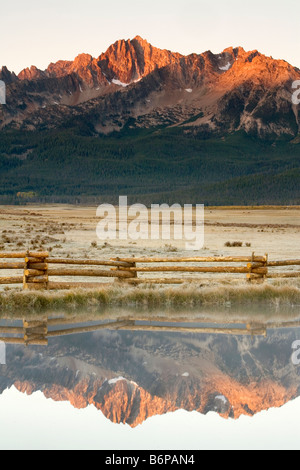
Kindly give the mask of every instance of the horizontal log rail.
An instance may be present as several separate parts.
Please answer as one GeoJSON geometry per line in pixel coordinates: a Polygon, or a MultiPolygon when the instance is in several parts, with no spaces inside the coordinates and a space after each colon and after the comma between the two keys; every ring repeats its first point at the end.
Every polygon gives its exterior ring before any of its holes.
{"type": "Polygon", "coordinates": [[[47,261],[48,264],[54,264],[73,265],[94,266],[100,266],[117,267],[121,266],[126,268],[131,266],[130,262],[117,261],[111,260],[108,261],[94,260],[71,259],[67,258],[63,259],[55,258],[48,258],[47,261]]]}
{"type": "MultiPolygon", "coordinates": [[[[228,273],[245,274],[249,273],[249,267],[190,267],[178,266],[174,267],[168,266],[160,266],[158,267],[144,267],[126,268],[126,271],[133,272],[185,272],[196,273],[194,272],[203,273],[228,273]]],[[[263,274],[267,274],[267,268],[260,267],[252,269],[252,273],[263,274]]],[[[125,272],[125,268],[120,268],[121,272],[125,272]]]]}
{"type": "Polygon", "coordinates": [[[54,269],[48,268],[48,276],[74,276],[87,277],[85,276],[92,277],[110,277],[127,278],[134,277],[132,273],[128,271],[111,271],[95,269],[70,269],[64,268],[66,269],[54,269]]]}
{"type": "Polygon", "coordinates": [[[276,267],[293,266],[300,266],[300,260],[284,260],[280,261],[269,261],[268,263],[268,267],[276,267]]]}
{"type": "Polygon", "coordinates": [[[98,260],[50,257],[48,252],[0,252],[0,270],[5,271],[6,275],[0,277],[0,285],[12,285],[23,284],[23,289],[65,289],[81,287],[90,288],[96,288],[107,282],[107,279],[113,279],[133,285],[144,284],[181,284],[186,282],[201,283],[203,280],[202,276],[197,277],[197,274],[207,274],[212,280],[214,274],[218,280],[220,274],[231,275],[245,274],[248,281],[263,281],[267,279],[289,278],[293,279],[300,278],[300,270],[296,268],[300,265],[300,259],[272,261],[268,259],[268,255],[258,256],[253,253],[249,256],[181,257],[143,257],[113,258],[106,260],[98,260]],[[15,270],[21,271],[16,275],[9,275],[8,273],[15,270]],[[83,278],[96,278],[91,282],[85,282],[83,278]],[[71,278],[82,278],[75,283],[71,278]],[[285,267],[289,269],[283,271],[279,269],[285,267]],[[56,278],[69,278],[62,281],[56,278]],[[146,276],[152,273],[152,278],[146,276]],[[272,268],[280,268],[275,271],[272,268]]]}
{"type": "Polygon", "coordinates": [[[32,252],[29,251],[25,252],[0,252],[0,259],[17,259],[24,258],[24,259],[28,256],[32,257],[33,258],[45,258],[49,256],[49,253],[47,252],[32,252]]]}
{"type": "Polygon", "coordinates": [[[265,256],[257,256],[253,255],[248,257],[186,257],[173,257],[168,258],[158,257],[150,258],[146,257],[138,258],[113,258],[113,260],[118,260],[129,263],[174,263],[183,262],[187,263],[191,262],[196,263],[203,263],[207,262],[212,263],[217,262],[215,263],[227,262],[231,263],[246,262],[259,262],[263,263],[267,261],[265,256]]]}
{"type": "MultiPolygon", "coordinates": [[[[107,283],[95,282],[87,282],[57,281],[53,281],[49,280],[47,285],[47,289],[50,290],[58,290],[75,289],[79,288],[94,289],[107,285],[107,283]]],[[[126,283],[130,281],[129,277],[126,281],[126,283]]]]}
{"type": "Polygon", "coordinates": [[[0,277],[0,285],[5,285],[22,284],[23,282],[23,276],[15,276],[13,277],[0,277]]]}
{"type": "Polygon", "coordinates": [[[268,280],[269,279],[290,278],[300,278],[300,272],[284,272],[280,273],[272,273],[267,275],[268,280]]]}
{"type": "Polygon", "coordinates": [[[17,262],[0,262],[0,269],[24,269],[24,262],[17,262]]]}

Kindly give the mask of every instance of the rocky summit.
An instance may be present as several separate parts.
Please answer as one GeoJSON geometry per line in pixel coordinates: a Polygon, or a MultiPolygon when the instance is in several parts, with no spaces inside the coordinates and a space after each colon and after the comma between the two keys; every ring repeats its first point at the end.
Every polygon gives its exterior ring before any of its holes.
{"type": "Polygon", "coordinates": [[[267,338],[255,338],[192,334],[119,332],[101,331],[84,336],[55,338],[47,348],[25,348],[19,345],[9,345],[7,352],[8,366],[2,367],[0,379],[0,393],[11,386],[28,395],[40,391],[47,397],[57,402],[67,401],[78,410],[92,405],[114,423],[125,423],[135,428],[152,416],[163,415],[178,410],[195,411],[205,415],[210,412],[218,413],[223,419],[237,419],[242,415],[251,417],[262,411],[280,407],[299,396],[299,381],[297,369],[291,362],[291,345],[295,337],[295,331],[273,331],[267,338]]]}
{"type": "Polygon", "coordinates": [[[118,40],[96,59],[88,54],[80,54],[72,61],[61,60],[50,64],[45,71],[33,66],[22,71],[17,75],[9,71],[5,66],[0,69],[0,79],[7,84],[7,105],[0,107],[0,125],[1,129],[38,130],[63,128],[73,121],[83,122],[97,134],[107,134],[127,128],[181,127],[190,135],[221,135],[242,130],[248,134],[264,138],[284,136],[291,140],[297,137],[299,129],[299,107],[292,103],[292,83],[300,78],[300,70],[283,60],[276,60],[257,51],[246,52],[242,47],[228,48],[217,55],[209,51],[200,54],[194,53],[187,56],[154,47],[145,40],[138,36],[131,40],[118,40]]]}

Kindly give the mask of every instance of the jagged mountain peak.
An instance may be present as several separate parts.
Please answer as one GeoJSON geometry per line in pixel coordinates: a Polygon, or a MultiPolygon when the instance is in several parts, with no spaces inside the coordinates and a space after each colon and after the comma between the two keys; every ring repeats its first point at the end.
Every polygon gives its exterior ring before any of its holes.
{"type": "Polygon", "coordinates": [[[18,75],[18,78],[21,80],[36,80],[45,78],[46,74],[35,66],[32,66],[22,70],[18,75]]]}
{"type": "Polygon", "coordinates": [[[6,84],[10,84],[18,79],[14,72],[10,72],[6,66],[2,66],[4,67],[0,67],[0,80],[3,80],[6,84]]]}
{"type": "Polygon", "coordinates": [[[204,414],[214,412],[226,419],[237,419],[241,416],[253,416],[261,411],[282,406],[299,395],[298,374],[294,367],[286,368],[286,364],[295,332],[282,330],[270,334],[267,339],[259,337],[249,338],[212,335],[207,341],[207,336],[195,335],[191,337],[185,335],[184,342],[178,335],[158,336],[152,333],[137,341],[133,333],[100,332],[96,335],[89,335],[88,340],[80,341],[53,339],[53,345],[41,356],[38,350],[30,350],[25,354],[18,344],[10,354],[10,367],[4,370],[0,382],[0,392],[13,385],[21,392],[29,395],[40,390],[47,397],[57,402],[68,401],[78,410],[93,405],[114,423],[126,423],[132,427],[139,425],[152,416],[161,415],[179,410],[204,414]],[[273,355],[278,359],[270,364],[270,359],[273,355]],[[246,361],[250,353],[252,361],[246,361]]]}
{"type": "Polygon", "coordinates": [[[179,60],[180,54],[161,49],[154,47],[146,40],[137,35],[134,39],[122,40],[117,41],[108,48],[106,52],[100,55],[98,64],[109,79],[117,79],[124,83],[129,83],[150,74],[156,69],[165,67],[179,60]]]}
{"type": "Polygon", "coordinates": [[[6,107],[0,111],[0,126],[10,124],[19,127],[25,122],[31,129],[38,125],[55,127],[63,125],[74,113],[84,120],[88,119],[96,132],[119,130],[131,119],[139,127],[154,127],[164,125],[185,125],[187,120],[194,133],[205,126],[206,132],[229,132],[241,129],[261,135],[272,134],[276,135],[287,134],[293,138],[298,133],[299,121],[298,111],[292,108],[291,93],[291,82],[300,78],[300,71],[283,60],[276,60],[262,54],[257,50],[247,51],[242,47],[228,47],[218,54],[208,51],[201,54],[194,53],[187,56],[152,46],[147,40],[138,35],[131,39],[119,39],[97,58],[87,53],[81,53],[72,61],[61,60],[50,64],[44,72],[34,66],[23,70],[17,77],[4,67],[0,70],[0,77],[9,85],[14,83],[14,87],[8,86],[6,107]],[[193,119],[202,114],[202,118],[193,119]],[[64,108],[56,107],[64,104],[64,108]]]}
{"type": "Polygon", "coordinates": [[[73,62],[73,65],[82,66],[88,66],[94,59],[90,54],[86,53],[82,53],[77,55],[73,62]]]}

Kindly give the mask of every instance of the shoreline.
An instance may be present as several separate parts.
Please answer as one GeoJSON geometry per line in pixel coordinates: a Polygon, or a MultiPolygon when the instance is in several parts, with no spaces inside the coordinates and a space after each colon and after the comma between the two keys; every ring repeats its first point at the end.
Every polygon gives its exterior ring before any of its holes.
{"type": "Polygon", "coordinates": [[[87,289],[81,288],[64,291],[30,291],[8,290],[0,293],[0,308],[3,314],[7,312],[25,312],[29,315],[36,313],[51,312],[62,310],[68,312],[75,312],[81,310],[100,312],[107,308],[147,309],[149,312],[153,309],[165,308],[176,309],[187,309],[194,312],[210,307],[222,307],[226,308],[254,306],[278,309],[279,308],[290,307],[300,311],[300,282],[293,283],[281,281],[273,284],[253,285],[217,285],[210,287],[202,287],[197,290],[197,285],[190,284],[177,287],[142,287],[114,286],[110,285],[97,289],[87,289]]]}

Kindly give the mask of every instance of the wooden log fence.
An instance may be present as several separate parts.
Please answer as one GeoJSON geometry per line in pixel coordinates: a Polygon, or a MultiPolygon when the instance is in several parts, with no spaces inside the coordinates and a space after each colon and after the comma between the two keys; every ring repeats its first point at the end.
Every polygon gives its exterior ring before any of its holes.
{"type": "Polygon", "coordinates": [[[151,331],[187,332],[209,334],[220,334],[250,336],[267,336],[267,326],[253,323],[241,326],[239,328],[207,325],[205,323],[195,327],[195,322],[190,322],[187,319],[184,324],[175,319],[161,320],[158,322],[145,322],[141,323],[138,319],[130,318],[111,321],[106,321],[96,324],[80,326],[78,320],[74,319],[65,321],[64,319],[44,319],[30,321],[23,318],[23,326],[4,326],[0,325],[0,341],[10,344],[22,344],[28,346],[32,345],[47,346],[49,338],[81,334],[103,330],[151,331]],[[188,323],[193,323],[192,326],[188,323]]]}
{"type": "Polygon", "coordinates": [[[257,256],[253,252],[251,256],[181,257],[149,257],[113,258],[109,260],[99,260],[60,258],[50,257],[48,252],[32,252],[28,251],[18,253],[0,252],[0,270],[11,271],[19,270],[19,275],[0,276],[0,285],[12,285],[23,284],[23,289],[27,290],[46,289],[68,289],[74,287],[83,287],[90,288],[99,287],[102,282],[114,279],[120,282],[134,285],[143,284],[180,284],[188,282],[201,283],[203,279],[199,274],[208,274],[210,279],[220,274],[231,275],[244,275],[249,282],[262,282],[267,279],[288,278],[300,278],[300,259],[274,261],[270,261],[267,254],[263,256],[257,256]],[[98,282],[83,282],[83,278],[96,278],[98,282]],[[54,278],[69,278],[63,281],[59,281],[54,278]],[[275,268],[284,268],[289,269],[282,271],[275,268]],[[82,278],[75,282],[71,278],[82,278]],[[152,274],[152,277],[147,277],[147,274],[152,274]],[[179,274],[179,278],[173,275],[179,274]]]}
{"type": "Polygon", "coordinates": [[[0,325],[0,340],[8,344],[15,344],[47,346],[49,338],[61,337],[105,330],[149,331],[156,332],[160,331],[179,332],[188,332],[204,334],[246,336],[262,336],[266,337],[269,329],[286,328],[299,328],[300,324],[298,320],[291,321],[271,322],[255,322],[245,323],[242,321],[232,320],[219,324],[212,319],[205,319],[196,323],[194,318],[186,318],[182,319],[174,318],[153,318],[147,321],[143,318],[122,318],[115,320],[108,319],[95,322],[95,319],[91,319],[93,324],[85,325],[86,321],[76,318],[67,319],[65,318],[46,318],[30,320],[25,318],[22,326],[6,325],[0,325]]]}

